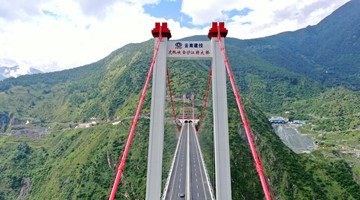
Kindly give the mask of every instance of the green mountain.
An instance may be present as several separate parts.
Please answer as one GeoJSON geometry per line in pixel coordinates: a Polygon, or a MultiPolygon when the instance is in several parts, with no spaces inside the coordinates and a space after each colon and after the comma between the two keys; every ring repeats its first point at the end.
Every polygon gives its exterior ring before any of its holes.
{"type": "MultiPolygon", "coordinates": [[[[7,78],[12,77],[17,77],[21,75],[24,75],[24,71],[21,70],[19,66],[7,67],[0,66],[0,81],[7,78]]],[[[43,72],[37,69],[29,67],[31,68],[27,69],[25,73],[28,74],[32,74],[43,73],[43,72]]]]}
{"type": "Polygon", "coordinates": [[[279,66],[288,70],[305,76],[331,87],[342,85],[353,90],[359,90],[360,57],[358,53],[360,50],[360,14],[358,11],[360,8],[360,0],[351,0],[319,23],[318,25],[312,26],[293,32],[286,32],[273,36],[259,39],[238,41],[236,45],[247,51],[259,56],[275,65],[279,66]]]}
{"type": "MultiPolygon", "coordinates": [[[[0,194],[0,199],[106,199],[115,170],[125,143],[132,117],[135,111],[153,53],[154,39],[138,44],[130,44],[117,50],[98,62],[70,70],[43,74],[28,75],[4,80],[0,82],[0,194]],[[91,122],[96,121],[89,128],[77,128],[91,122]],[[115,121],[120,124],[111,125],[115,121]]],[[[296,154],[283,144],[270,125],[266,115],[279,114],[289,111],[288,117],[307,119],[313,123],[303,127],[302,131],[313,135],[321,146],[332,147],[340,137],[345,138],[338,143],[356,148],[360,141],[356,128],[359,109],[357,103],[360,99],[359,94],[346,88],[358,90],[359,77],[355,38],[346,36],[359,34],[358,8],[360,1],[351,1],[316,26],[265,38],[250,40],[226,39],[227,53],[244,100],[245,106],[270,180],[277,199],[360,199],[360,160],[351,154],[344,154],[335,149],[321,149],[308,154],[296,154]],[[331,34],[335,30],[343,34],[331,34]]],[[[233,199],[264,199],[262,190],[231,89],[228,87],[228,98],[232,185],[233,199]]],[[[119,199],[143,199],[145,195],[147,153],[151,89],[151,84],[144,102],[142,113],[117,194],[119,199]]],[[[179,97],[184,94],[196,93],[196,113],[201,113],[211,63],[207,61],[170,61],[168,65],[174,96],[179,97]]],[[[165,182],[177,141],[177,132],[173,120],[170,101],[166,101],[166,114],[163,180],[165,182]]],[[[214,180],[211,99],[199,137],[210,177],[214,180]]],[[[178,115],[182,108],[182,100],[176,100],[175,105],[178,115]]],[[[197,40],[205,37],[197,36],[186,39],[197,40]]]]}

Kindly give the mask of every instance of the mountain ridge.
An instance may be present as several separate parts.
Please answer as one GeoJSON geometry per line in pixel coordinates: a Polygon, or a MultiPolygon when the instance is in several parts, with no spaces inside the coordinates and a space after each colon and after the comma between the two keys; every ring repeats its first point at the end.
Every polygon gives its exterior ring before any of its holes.
{"type": "MultiPolygon", "coordinates": [[[[154,51],[154,39],[141,43],[127,45],[113,52],[108,56],[94,63],[77,68],[53,73],[39,74],[10,78],[0,82],[0,159],[0,199],[16,199],[23,185],[27,185],[29,178],[31,187],[28,195],[28,199],[101,199],[105,198],[131,123],[131,117],[137,105],[140,93],[154,51]],[[35,139],[25,134],[18,138],[14,132],[28,132],[35,127],[46,129],[44,136],[35,139]],[[81,123],[95,119],[100,124],[87,128],[74,128],[81,123]],[[114,120],[122,120],[119,125],[110,125],[114,120]]],[[[232,38],[226,38],[227,53],[242,94],[246,111],[263,159],[264,165],[274,189],[277,199],[360,199],[360,186],[354,179],[359,163],[347,161],[352,158],[333,149],[320,149],[310,154],[296,154],[284,145],[274,132],[266,116],[270,114],[282,114],[290,109],[292,117],[311,119],[310,113],[328,117],[341,114],[354,115],[353,110],[360,110],[355,101],[360,96],[344,87],[336,88],[336,80],[340,80],[349,88],[356,84],[330,74],[323,75],[324,65],[313,57],[309,57],[303,52],[296,52],[294,46],[283,44],[291,39],[286,32],[284,40],[277,40],[282,35],[254,40],[239,40],[232,38]],[[325,113],[320,107],[335,107],[325,113]],[[323,80],[331,76],[334,80],[323,80]],[[314,75],[323,74],[320,79],[314,75]],[[295,70],[303,66],[304,70],[295,70]]],[[[234,199],[262,199],[263,195],[258,177],[235,103],[232,91],[228,88],[229,132],[231,155],[232,190],[234,199]]],[[[125,199],[144,199],[146,176],[146,158],[149,124],[147,117],[150,111],[151,83],[145,99],[140,120],[118,193],[125,199]]],[[[195,113],[202,113],[201,103],[205,96],[209,70],[211,65],[210,61],[169,61],[170,78],[174,96],[191,93],[196,93],[195,113]]],[[[211,180],[213,180],[213,157],[211,100],[209,100],[203,126],[198,135],[211,180]]],[[[177,135],[171,111],[171,103],[167,100],[166,105],[165,141],[163,177],[164,183],[175,148],[177,135]]],[[[327,138],[318,134],[319,145],[331,148],[332,144],[324,142],[327,138]]],[[[346,137],[350,137],[353,144],[357,132],[345,132],[346,137]]],[[[182,101],[175,101],[175,107],[182,108],[182,101]]],[[[343,13],[350,7],[344,6],[338,12],[343,13]]],[[[342,76],[350,76],[349,71],[343,71],[342,76]]],[[[315,131],[310,124],[303,127],[315,131]]],[[[326,122],[315,127],[321,130],[326,122]]],[[[198,39],[204,36],[196,36],[190,39],[198,39]]],[[[182,113],[178,108],[175,113],[182,113]]]]}
{"type": "Polygon", "coordinates": [[[316,25],[307,27],[296,31],[282,33],[272,36],[256,39],[237,41],[237,45],[274,64],[282,67],[294,72],[304,75],[329,87],[339,86],[341,85],[353,90],[359,90],[360,86],[358,79],[360,72],[360,67],[359,65],[360,57],[358,53],[360,50],[360,15],[358,11],[360,8],[360,0],[352,0],[336,10],[330,15],[316,25]]]}
{"type": "Polygon", "coordinates": [[[5,79],[8,78],[12,78],[10,77],[17,78],[18,76],[25,75],[29,75],[34,74],[43,73],[43,72],[37,69],[31,67],[25,70],[20,68],[20,66],[16,65],[17,66],[10,67],[0,66],[0,81],[5,79]]]}

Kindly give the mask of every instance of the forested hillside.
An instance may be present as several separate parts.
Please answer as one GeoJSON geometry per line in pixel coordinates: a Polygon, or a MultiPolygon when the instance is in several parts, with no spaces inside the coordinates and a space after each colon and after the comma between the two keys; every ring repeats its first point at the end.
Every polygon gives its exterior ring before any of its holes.
{"type": "MultiPolygon", "coordinates": [[[[359,158],[352,154],[344,154],[337,150],[343,147],[359,148],[360,141],[359,130],[360,96],[358,92],[360,84],[359,73],[360,65],[358,51],[359,23],[359,0],[353,0],[328,17],[318,25],[294,32],[283,33],[272,37],[250,40],[226,39],[226,48],[259,148],[277,199],[360,199],[360,169],[359,158]],[[297,154],[286,147],[274,132],[268,120],[269,115],[282,115],[289,118],[307,120],[312,123],[302,127],[302,132],[312,135],[320,147],[327,147],[308,154],[297,154]],[[340,30],[341,34],[330,34],[335,30],[340,30]]],[[[30,75],[7,79],[0,82],[0,188],[0,199],[106,199],[116,166],[123,148],[153,53],[154,39],[142,43],[126,45],[98,62],[84,66],[59,72],[30,75]],[[91,127],[80,126],[94,121],[91,127]]],[[[263,194],[232,92],[228,87],[228,98],[232,185],[233,199],[264,199],[263,194]]],[[[144,199],[145,193],[151,88],[150,85],[118,192],[119,199],[144,199]]],[[[185,94],[195,94],[196,114],[201,114],[211,62],[207,61],[168,61],[174,97],[180,97],[185,94]]],[[[177,141],[177,132],[173,120],[170,101],[166,100],[166,116],[163,182],[165,182],[177,141]]],[[[213,181],[212,103],[210,98],[203,125],[199,137],[210,176],[213,181]]],[[[182,103],[180,99],[175,101],[176,113],[182,113],[182,103]]],[[[185,40],[207,39],[202,35],[185,40]]]]}
{"type": "Polygon", "coordinates": [[[360,73],[360,56],[358,53],[360,50],[360,13],[358,12],[360,8],[360,0],[351,0],[319,23],[318,25],[305,28],[297,31],[283,33],[273,36],[264,38],[249,40],[233,41],[230,43],[235,44],[244,50],[261,57],[275,65],[296,73],[304,75],[312,79],[331,87],[338,86],[344,86],[350,89],[359,91],[360,85],[359,79],[360,73]]]}

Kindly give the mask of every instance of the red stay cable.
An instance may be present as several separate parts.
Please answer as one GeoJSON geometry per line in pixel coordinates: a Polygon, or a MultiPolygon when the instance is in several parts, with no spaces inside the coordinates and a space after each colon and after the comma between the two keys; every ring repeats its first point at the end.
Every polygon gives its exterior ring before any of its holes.
{"type": "MultiPolygon", "coordinates": [[[[194,112],[195,114],[194,107],[194,95],[192,95],[191,99],[192,97],[192,106],[193,112],[192,110],[193,118],[193,122],[195,125],[195,116],[194,112]]],[[[195,130],[196,132],[196,127],[195,130]]],[[[195,127],[195,126],[194,125],[194,127],[195,127]]]]}
{"type": "MultiPolygon", "coordinates": [[[[174,104],[172,96],[172,92],[170,80],[169,71],[167,66],[167,77],[169,89],[170,97],[172,105],[173,117],[174,115],[175,124],[179,133],[181,133],[182,128],[183,126],[183,122],[181,128],[180,130],[177,124],[177,119],[175,111],[174,104]]],[[[183,118],[184,116],[184,101],[183,103],[183,118]]]]}
{"type": "MultiPolygon", "coordinates": [[[[184,94],[183,99],[183,117],[182,115],[183,118],[182,118],[184,121],[184,116],[185,110],[184,111],[185,107],[185,99],[186,99],[184,94]]],[[[184,125],[184,124],[183,122],[181,128],[180,133],[181,133],[183,129],[184,125]]]]}
{"type": "Polygon", "coordinates": [[[245,130],[250,147],[255,163],[256,169],[260,178],[260,179],[265,196],[267,200],[271,200],[271,199],[267,185],[267,182],[264,177],[262,168],[255,148],[254,145],[249,128],[249,125],[248,120],[246,117],[240,101],[240,96],[238,91],[237,90],[236,85],[234,81],[233,74],[229,65],[228,60],[226,56],[224,48],[221,41],[220,30],[220,26],[218,26],[218,33],[217,38],[219,42],[220,46],[225,62],[226,67],[230,80],[237,104],[242,120],[245,130]]]}
{"type": "Polygon", "coordinates": [[[143,89],[140,100],[135,117],[132,123],[132,125],[125,149],[124,153],[121,160],[120,161],[120,166],[118,167],[118,171],[116,177],[111,193],[110,198],[108,199],[113,200],[115,197],[116,193],[119,182],[123,171],[126,160],[131,143],[135,129],[137,125],[137,123],[142,106],[145,96],[150,79],[157,55],[160,45],[162,38],[162,28],[160,25],[159,40],[155,50],[154,56],[152,60],[151,66],[148,73],[147,77],[146,82],[143,89]]]}
{"type": "Polygon", "coordinates": [[[212,75],[212,67],[211,65],[210,70],[208,82],[206,95],[203,109],[201,118],[200,123],[198,129],[197,131],[196,129],[196,133],[198,133],[200,130],[203,120],[206,107],[208,96],[210,86],[212,75]]]}
{"type": "MultiPolygon", "coordinates": [[[[206,107],[208,96],[211,81],[212,73],[212,68],[211,66],[210,70],[208,82],[206,95],[205,100],[204,106],[203,108],[202,115],[198,130],[196,130],[196,133],[198,133],[201,127],[202,122],[203,120],[206,107]]],[[[175,123],[177,123],[176,120],[177,119],[174,106],[172,95],[172,92],[170,79],[168,67],[167,68],[167,76],[169,88],[170,95],[172,106],[173,114],[175,121],[175,123]]],[[[193,104],[193,120],[195,120],[194,117],[194,101],[193,104]]],[[[185,101],[183,104],[183,118],[184,116],[184,105],[185,101]]],[[[179,133],[180,133],[182,129],[182,127],[180,131],[178,127],[177,128],[179,133]]],[[[193,101],[195,100],[193,99],[192,99],[193,101]]],[[[183,127],[183,124],[182,125],[183,127]]]]}
{"type": "Polygon", "coordinates": [[[185,101],[186,97],[184,94],[183,99],[183,116],[182,117],[183,121],[180,132],[181,133],[183,129],[184,125],[184,121],[185,107],[185,101]]]}

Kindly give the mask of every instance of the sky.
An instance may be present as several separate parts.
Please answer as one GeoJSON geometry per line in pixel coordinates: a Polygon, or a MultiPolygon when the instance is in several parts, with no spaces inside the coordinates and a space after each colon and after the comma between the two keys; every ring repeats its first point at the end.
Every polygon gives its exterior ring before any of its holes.
{"type": "Polygon", "coordinates": [[[32,67],[47,72],[63,70],[80,66],[100,60],[115,50],[127,44],[143,42],[152,38],[151,32],[156,22],[168,22],[168,26],[171,31],[173,40],[194,35],[207,35],[212,21],[223,21],[229,32],[228,37],[233,37],[241,39],[247,39],[263,37],[286,31],[293,31],[311,25],[315,25],[349,0],[0,0],[0,66],[12,67],[16,65],[20,67],[19,71],[24,74],[32,67]]]}

